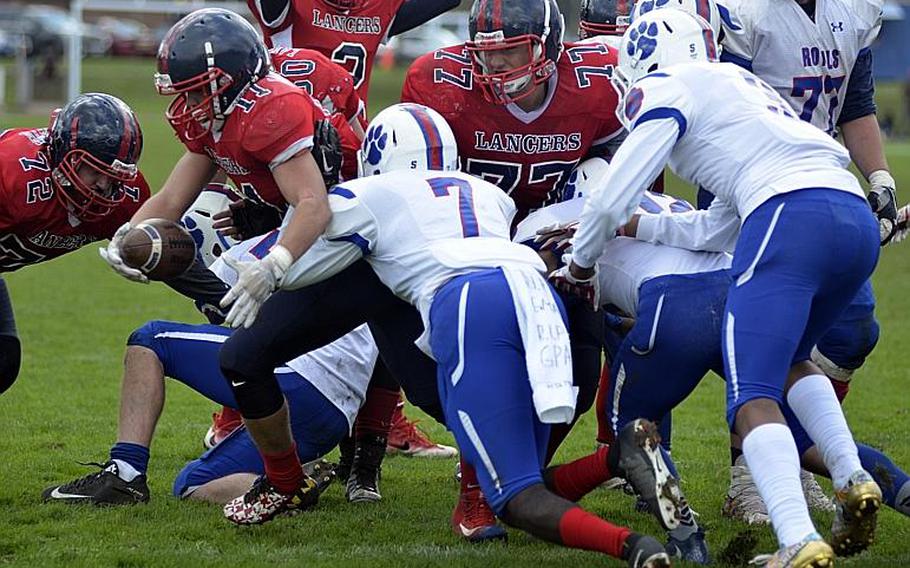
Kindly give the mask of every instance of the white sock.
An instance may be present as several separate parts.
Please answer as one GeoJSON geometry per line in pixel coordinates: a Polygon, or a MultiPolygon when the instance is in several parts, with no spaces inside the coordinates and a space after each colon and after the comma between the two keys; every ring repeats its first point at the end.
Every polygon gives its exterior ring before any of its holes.
{"type": "Polygon", "coordinates": [[[823,375],[810,375],[799,380],[787,393],[787,402],[803,427],[817,446],[830,473],[835,489],[843,489],[851,474],[862,468],[858,455],[857,448],[829,379],[823,375]]]}
{"type": "Polygon", "coordinates": [[[140,472],[127,462],[119,459],[114,459],[113,462],[117,465],[118,473],[118,477],[127,482],[131,481],[141,474],[140,472]]]}
{"type": "Polygon", "coordinates": [[[895,500],[895,509],[905,515],[910,516],[910,481],[906,481],[897,493],[897,496],[895,500]]]}
{"type": "Polygon", "coordinates": [[[792,434],[786,426],[778,423],[768,423],[754,429],[744,438],[742,450],[754,482],[767,507],[768,513],[779,542],[783,548],[795,544],[815,532],[803,493],[800,478],[800,460],[792,434]]]}

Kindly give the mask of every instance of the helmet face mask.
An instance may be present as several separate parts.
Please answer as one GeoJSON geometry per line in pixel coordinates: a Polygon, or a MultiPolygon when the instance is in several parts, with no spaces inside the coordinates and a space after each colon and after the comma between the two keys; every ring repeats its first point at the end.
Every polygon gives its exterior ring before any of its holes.
{"type": "Polygon", "coordinates": [[[86,222],[98,220],[111,212],[123,201],[125,194],[123,184],[135,181],[138,174],[137,164],[142,148],[142,134],[134,114],[123,102],[109,95],[91,93],[80,96],[54,116],[48,132],[48,152],[52,168],[51,179],[57,199],[74,217],[86,222]],[[107,182],[104,188],[99,187],[101,182],[107,182]]]}
{"type": "Polygon", "coordinates": [[[602,35],[609,36],[622,36],[630,24],[631,18],[632,0],[583,0],[581,6],[578,35],[581,40],[602,35]]]}

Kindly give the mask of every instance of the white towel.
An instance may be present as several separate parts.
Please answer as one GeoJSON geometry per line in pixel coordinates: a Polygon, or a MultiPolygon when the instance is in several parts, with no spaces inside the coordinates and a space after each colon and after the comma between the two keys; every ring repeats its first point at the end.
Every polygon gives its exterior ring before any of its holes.
{"type": "Polygon", "coordinates": [[[541,422],[549,424],[570,423],[574,415],[578,389],[573,384],[571,350],[568,333],[550,288],[541,274],[527,265],[506,264],[501,267],[511,291],[526,355],[526,361],[535,409],[541,422]]]}

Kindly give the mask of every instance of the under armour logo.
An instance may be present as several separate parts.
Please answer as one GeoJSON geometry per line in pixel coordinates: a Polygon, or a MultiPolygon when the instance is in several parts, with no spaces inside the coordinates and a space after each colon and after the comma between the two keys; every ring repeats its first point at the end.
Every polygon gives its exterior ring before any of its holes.
{"type": "Polygon", "coordinates": [[[830,22],[832,32],[843,32],[844,30],[844,23],[841,21],[836,23],[834,22],[830,22]]]}

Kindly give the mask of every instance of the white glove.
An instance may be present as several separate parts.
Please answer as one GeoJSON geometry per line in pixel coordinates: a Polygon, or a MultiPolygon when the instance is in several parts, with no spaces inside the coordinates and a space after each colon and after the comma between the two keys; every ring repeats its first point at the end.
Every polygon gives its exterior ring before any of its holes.
{"type": "Polygon", "coordinates": [[[601,307],[600,294],[600,286],[597,266],[595,263],[593,275],[586,279],[579,279],[573,276],[570,270],[571,260],[567,255],[563,258],[566,262],[564,266],[552,272],[548,277],[556,288],[564,292],[572,293],[582,298],[592,305],[596,312],[601,307]]]}
{"type": "Polygon", "coordinates": [[[572,240],[579,224],[578,220],[565,223],[555,223],[542,227],[536,231],[536,235],[534,241],[535,244],[541,244],[540,250],[551,250],[560,255],[573,245],[572,240]]]}
{"type": "Polygon", "coordinates": [[[120,255],[120,244],[125,234],[132,229],[130,222],[126,222],[117,229],[107,246],[99,249],[99,254],[109,265],[117,273],[131,281],[143,283],[149,283],[148,278],[138,269],[127,266],[123,261],[120,255]]]}
{"type": "Polygon", "coordinates": [[[894,236],[892,238],[891,242],[897,243],[905,239],[910,231],[910,205],[906,205],[898,210],[897,214],[895,232],[894,236]]]}
{"type": "Polygon", "coordinates": [[[885,170],[876,170],[869,175],[870,190],[867,198],[872,209],[879,221],[880,229],[880,241],[882,246],[886,245],[891,241],[896,229],[897,210],[895,192],[895,181],[889,172],[885,170]]]}
{"type": "Polygon", "coordinates": [[[238,273],[238,280],[219,303],[224,308],[231,306],[225,321],[232,327],[251,327],[255,320],[261,306],[278,287],[294,260],[290,252],[284,246],[276,245],[264,258],[253,261],[239,261],[228,255],[222,255],[226,264],[238,273]]]}

